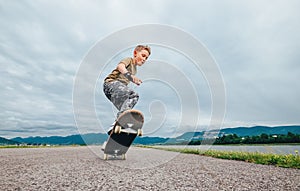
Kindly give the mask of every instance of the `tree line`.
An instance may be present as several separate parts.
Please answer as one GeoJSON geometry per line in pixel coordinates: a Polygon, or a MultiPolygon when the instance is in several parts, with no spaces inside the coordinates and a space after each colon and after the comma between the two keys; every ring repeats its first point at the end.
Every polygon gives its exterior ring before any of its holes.
{"type": "MultiPolygon", "coordinates": [[[[273,135],[263,134],[256,136],[239,136],[235,134],[224,135],[220,137],[216,138],[214,144],[218,145],[223,144],[258,144],[285,143],[300,143],[300,134],[294,134],[290,132],[287,133],[289,134],[283,135],[273,135]]],[[[193,140],[189,142],[189,145],[199,145],[204,140],[193,140]]]]}

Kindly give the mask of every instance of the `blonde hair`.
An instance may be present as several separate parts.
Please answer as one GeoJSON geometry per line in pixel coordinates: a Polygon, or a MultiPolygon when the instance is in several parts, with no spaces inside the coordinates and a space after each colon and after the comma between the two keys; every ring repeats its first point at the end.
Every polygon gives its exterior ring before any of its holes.
{"type": "Polygon", "coordinates": [[[151,48],[147,45],[137,45],[134,50],[135,51],[139,51],[144,50],[148,51],[149,55],[151,54],[151,48]]]}

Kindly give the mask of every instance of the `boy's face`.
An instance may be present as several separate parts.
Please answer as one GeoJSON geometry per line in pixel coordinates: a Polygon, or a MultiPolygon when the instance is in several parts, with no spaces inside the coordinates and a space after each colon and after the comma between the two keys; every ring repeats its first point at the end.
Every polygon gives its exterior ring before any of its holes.
{"type": "Polygon", "coordinates": [[[149,52],[146,50],[143,50],[139,51],[134,51],[134,56],[135,62],[138,66],[142,66],[145,62],[149,56],[149,52]]]}

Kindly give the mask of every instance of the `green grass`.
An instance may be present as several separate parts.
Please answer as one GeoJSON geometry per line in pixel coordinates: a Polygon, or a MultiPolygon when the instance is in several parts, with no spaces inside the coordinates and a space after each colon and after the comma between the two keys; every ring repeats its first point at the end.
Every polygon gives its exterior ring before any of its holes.
{"type": "Polygon", "coordinates": [[[15,145],[0,145],[0,149],[13,148],[51,148],[66,147],[71,147],[84,146],[86,145],[53,145],[49,146],[39,145],[19,145],[21,146],[15,145]]]}
{"type": "Polygon", "coordinates": [[[11,148],[38,148],[38,146],[24,146],[10,145],[0,145],[0,149],[11,148]]]}
{"type": "Polygon", "coordinates": [[[176,152],[192,154],[197,154],[205,156],[209,156],[211,157],[224,159],[235,160],[243,161],[253,163],[267,165],[274,165],[280,167],[291,168],[295,168],[300,169],[300,157],[297,150],[296,152],[295,150],[295,155],[291,154],[286,155],[272,154],[263,153],[255,152],[247,152],[225,151],[209,150],[187,149],[179,149],[169,148],[149,147],[152,148],[159,149],[176,152]]]}

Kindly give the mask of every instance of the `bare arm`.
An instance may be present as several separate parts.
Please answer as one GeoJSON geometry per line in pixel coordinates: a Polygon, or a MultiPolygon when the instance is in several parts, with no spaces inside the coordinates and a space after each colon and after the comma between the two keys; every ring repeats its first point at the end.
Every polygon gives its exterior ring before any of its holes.
{"type": "Polygon", "coordinates": [[[117,69],[123,74],[127,73],[128,71],[125,66],[125,64],[121,62],[121,63],[118,64],[117,69]]]}
{"type": "MultiPolygon", "coordinates": [[[[121,62],[122,63],[118,64],[117,69],[123,74],[129,73],[128,72],[128,71],[125,66],[125,64],[121,62]]],[[[133,75],[131,75],[132,79],[133,79],[133,83],[134,83],[138,85],[139,85],[143,82],[135,76],[133,75]]]]}

